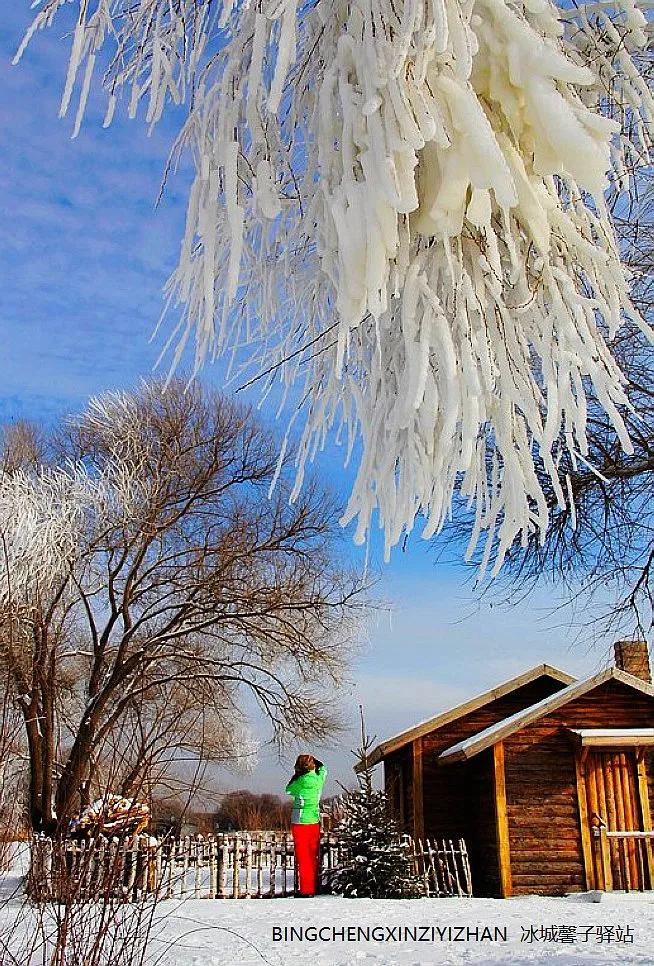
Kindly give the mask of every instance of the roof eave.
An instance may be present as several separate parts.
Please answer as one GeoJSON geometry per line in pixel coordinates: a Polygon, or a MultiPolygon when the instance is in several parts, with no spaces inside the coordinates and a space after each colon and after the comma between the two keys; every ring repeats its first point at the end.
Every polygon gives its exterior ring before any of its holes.
{"type": "Polygon", "coordinates": [[[445,749],[439,756],[438,761],[447,764],[471,758],[498,743],[517,731],[550,713],[612,679],[619,681],[649,696],[654,698],[654,686],[635,676],[614,667],[610,667],[583,681],[574,683],[544,700],[479,733],[476,742],[466,738],[466,747],[451,746],[453,750],[445,749]]]}
{"type": "MultiPolygon", "coordinates": [[[[575,677],[547,663],[542,663],[515,677],[470,699],[387,739],[376,746],[368,757],[368,767],[374,767],[385,759],[387,755],[401,748],[423,735],[446,725],[470,712],[510,693],[542,676],[549,676],[567,687],[576,681],[575,677]]],[[[363,769],[363,763],[357,763],[353,768],[358,775],[363,769]]]]}

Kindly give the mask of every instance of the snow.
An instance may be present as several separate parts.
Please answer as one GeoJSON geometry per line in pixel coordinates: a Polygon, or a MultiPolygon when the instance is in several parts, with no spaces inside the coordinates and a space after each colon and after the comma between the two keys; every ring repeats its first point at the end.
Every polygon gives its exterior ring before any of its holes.
{"type": "Polygon", "coordinates": [[[617,739],[630,737],[637,738],[649,738],[654,737],[654,728],[620,728],[614,729],[594,728],[588,729],[570,729],[576,734],[582,737],[613,738],[617,739]]]}
{"type": "MultiPolygon", "coordinates": [[[[602,894],[600,903],[592,900],[599,894],[576,895],[565,898],[523,897],[509,900],[463,899],[367,900],[324,896],[313,899],[187,900],[169,900],[159,903],[148,948],[148,964],[160,957],[161,966],[252,966],[351,966],[356,963],[365,966],[410,966],[458,964],[511,964],[517,966],[553,961],[557,966],[597,966],[612,963],[651,965],[654,942],[654,894],[602,894]],[[522,941],[532,927],[547,927],[577,926],[577,942],[522,941]],[[323,929],[322,939],[297,941],[273,941],[273,928],[296,927],[323,929]],[[632,932],[633,943],[609,942],[599,939],[598,928],[619,926],[632,932]],[[486,926],[494,936],[497,928],[506,930],[507,941],[471,940],[451,929],[478,929],[480,938],[486,926]],[[329,939],[334,929],[370,929],[370,939],[351,940],[329,939]],[[429,927],[428,941],[418,941],[419,932],[403,941],[393,940],[404,927],[429,927]],[[431,941],[431,927],[438,927],[444,940],[431,941]],[[593,927],[587,942],[582,941],[582,928],[593,927]],[[382,935],[387,941],[373,941],[382,935]]],[[[19,929],[28,931],[33,913],[22,906],[17,875],[0,877],[0,935],[8,936],[12,924],[20,917],[19,929]]]]}
{"type": "MultiPolygon", "coordinates": [[[[295,0],[223,3],[219,18],[196,0],[100,0],[81,4],[61,106],[65,113],[79,89],[74,135],[85,111],[96,55],[107,54],[108,124],[121,91],[131,117],[146,99],[145,124],[156,124],[170,103],[186,105],[187,115],[170,159],[172,172],[181,153],[190,153],[196,169],[179,263],[167,287],[168,305],[179,308],[173,369],[194,332],[196,373],[206,358],[247,348],[254,369],[280,382],[304,423],[298,453],[298,481],[331,430],[342,428],[360,463],[342,524],[356,519],[356,542],[365,541],[375,512],[384,531],[386,553],[420,522],[428,539],[446,523],[458,491],[476,512],[468,554],[496,574],[511,544],[548,527],[549,511],[536,466],[547,473],[562,509],[571,499],[558,478],[561,455],[588,457],[586,392],[591,383],[626,452],[632,448],[620,409],[627,405],[624,382],[608,343],[627,318],[652,335],[634,311],[604,192],[610,182],[626,192],[631,157],[647,158],[654,128],[654,100],[635,64],[650,32],[644,13],[650,0],[603,0],[571,9],[567,0],[427,0],[300,3],[295,0]]],[[[37,30],[50,25],[64,2],[55,0],[37,12],[16,58],[37,30]]]]}

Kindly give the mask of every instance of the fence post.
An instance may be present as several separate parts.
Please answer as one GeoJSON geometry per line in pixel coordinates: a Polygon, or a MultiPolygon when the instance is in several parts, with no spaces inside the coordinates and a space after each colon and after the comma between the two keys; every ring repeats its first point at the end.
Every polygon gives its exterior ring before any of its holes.
{"type": "Polygon", "coordinates": [[[210,898],[216,898],[217,892],[217,842],[213,836],[209,841],[209,868],[210,890],[210,898]]]}
{"type": "Polygon", "coordinates": [[[229,846],[225,835],[221,833],[218,860],[218,889],[220,898],[227,898],[227,884],[228,850],[229,846]]]}
{"type": "Polygon", "coordinates": [[[258,835],[258,844],[256,854],[257,889],[256,894],[259,898],[263,897],[263,877],[264,853],[263,835],[260,831],[258,835]]]}
{"type": "Polygon", "coordinates": [[[202,869],[204,868],[205,858],[205,842],[203,837],[199,836],[195,843],[195,861],[196,865],[194,887],[194,898],[201,898],[201,893],[202,869]]]}
{"type": "Polygon", "coordinates": [[[274,897],[276,893],[276,867],[277,863],[276,838],[274,831],[270,836],[270,871],[269,894],[270,897],[274,897]]]}
{"type": "Polygon", "coordinates": [[[250,898],[252,894],[251,887],[252,865],[252,844],[250,832],[246,831],[244,835],[245,867],[245,898],[250,898]]]}

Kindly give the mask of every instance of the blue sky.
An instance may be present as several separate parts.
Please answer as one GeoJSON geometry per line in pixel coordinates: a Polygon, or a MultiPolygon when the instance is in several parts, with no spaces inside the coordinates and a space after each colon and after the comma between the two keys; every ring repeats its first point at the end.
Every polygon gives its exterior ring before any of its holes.
{"type": "MultiPolygon", "coordinates": [[[[154,205],[165,160],[176,130],[175,117],[163,122],[150,138],[141,123],[118,118],[109,130],[102,130],[103,98],[94,97],[79,139],[71,141],[72,120],[57,118],[70,38],[63,38],[76,6],[65,11],[59,25],[35,37],[19,67],[9,65],[31,15],[27,0],[6,5],[0,18],[0,224],[0,421],[22,417],[48,421],[81,408],[90,394],[133,385],[150,374],[162,343],[149,341],[161,309],[161,288],[175,263],[184,219],[188,170],[173,178],[158,210],[154,205]]],[[[391,618],[385,613],[371,622],[342,698],[354,730],[335,746],[315,749],[332,767],[332,777],[351,781],[349,749],[355,746],[358,703],[364,704],[370,732],[382,738],[544,660],[576,673],[591,672],[609,661],[609,640],[594,641],[592,627],[569,626],[574,615],[551,615],[557,590],[545,587],[511,611],[474,592],[469,574],[454,565],[436,564],[434,551],[416,538],[384,568],[379,593],[395,607],[391,618]]],[[[261,765],[251,777],[220,775],[221,785],[276,790],[296,752],[291,748],[281,764],[264,750],[261,765]]],[[[340,470],[340,453],[333,446],[316,462],[319,474],[340,487],[350,478],[340,470]]],[[[202,378],[220,385],[221,368],[208,366],[202,378]]]]}

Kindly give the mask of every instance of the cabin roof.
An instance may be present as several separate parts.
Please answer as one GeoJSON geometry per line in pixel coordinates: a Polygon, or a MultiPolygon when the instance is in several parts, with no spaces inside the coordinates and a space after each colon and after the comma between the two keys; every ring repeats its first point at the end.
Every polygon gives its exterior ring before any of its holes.
{"type": "Polygon", "coordinates": [[[582,681],[576,681],[560,691],[527,708],[522,710],[446,749],[440,754],[439,759],[446,763],[469,759],[524,727],[610,680],[616,680],[654,699],[654,686],[637,677],[616,668],[609,668],[582,681]]]}
{"type": "MultiPolygon", "coordinates": [[[[548,664],[539,664],[531,669],[472,698],[463,703],[419,723],[406,730],[387,739],[376,746],[368,757],[367,764],[373,768],[389,754],[416,739],[449,723],[542,677],[546,676],[567,686],[576,680],[573,676],[548,664]]],[[[354,767],[355,772],[360,772],[362,765],[361,763],[354,767]]]]}

